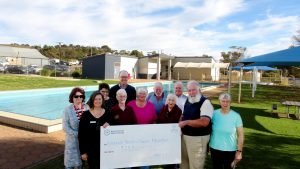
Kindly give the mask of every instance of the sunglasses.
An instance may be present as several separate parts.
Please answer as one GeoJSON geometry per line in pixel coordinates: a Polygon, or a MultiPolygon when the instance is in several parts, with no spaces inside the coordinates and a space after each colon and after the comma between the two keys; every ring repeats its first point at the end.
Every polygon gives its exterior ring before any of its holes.
{"type": "Polygon", "coordinates": [[[81,95],[74,95],[74,98],[83,98],[85,96],[81,95]]]}

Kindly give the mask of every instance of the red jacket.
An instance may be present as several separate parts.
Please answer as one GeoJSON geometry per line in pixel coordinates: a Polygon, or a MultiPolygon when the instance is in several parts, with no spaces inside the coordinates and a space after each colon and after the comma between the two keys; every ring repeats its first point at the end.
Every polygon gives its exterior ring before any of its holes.
{"type": "Polygon", "coordinates": [[[157,123],[178,123],[180,118],[182,114],[182,112],[180,108],[175,104],[175,105],[169,113],[168,106],[169,105],[165,105],[161,111],[158,118],[157,123]]]}

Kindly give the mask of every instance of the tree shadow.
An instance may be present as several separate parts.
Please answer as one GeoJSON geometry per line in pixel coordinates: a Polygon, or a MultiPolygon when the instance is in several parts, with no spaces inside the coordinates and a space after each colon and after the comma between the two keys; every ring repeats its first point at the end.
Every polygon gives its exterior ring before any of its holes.
{"type": "Polygon", "coordinates": [[[241,163],[239,168],[253,168],[276,169],[294,169],[299,168],[300,162],[300,147],[294,145],[299,145],[300,141],[300,138],[282,136],[278,136],[266,134],[254,133],[246,133],[245,139],[246,145],[244,149],[244,158],[241,163]]]}
{"type": "MultiPolygon", "coordinates": [[[[300,138],[280,136],[276,136],[268,134],[250,133],[245,134],[245,145],[243,151],[243,158],[237,166],[238,169],[299,169],[300,161],[300,147],[294,145],[299,145],[300,138]]],[[[208,169],[212,169],[212,165],[210,156],[207,156],[205,168],[208,169]]]]}

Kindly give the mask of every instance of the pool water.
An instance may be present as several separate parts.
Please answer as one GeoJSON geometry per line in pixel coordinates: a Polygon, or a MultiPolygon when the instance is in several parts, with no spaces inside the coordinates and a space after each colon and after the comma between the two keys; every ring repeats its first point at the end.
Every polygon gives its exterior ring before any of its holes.
{"type": "MultiPolygon", "coordinates": [[[[68,101],[69,95],[73,87],[69,87],[67,88],[43,89],[17,91],[0,92],[0,111],[2,111],[20,114],[50,120],[61,119],[63,111],[66,106],[70,104],[68,101]]],[[[154,83],[150,82],[151,83],[136,83],[130,84],[137,88],[143,87],[147,88],[149,92],[153,91],[153,87],[154,83]]],[[[85,86],[84,89],[86,93],[86,101],[87,101],[92,92],[97,90],[99,86],[85,86]]],[[[164,89],[166,93],[173,92],[173,82],[163,82],[164,89]]],[[[201,88],[209,86],[217,85],[213,83],[204,83],[206,84],[201,84],[201,88]]]]}

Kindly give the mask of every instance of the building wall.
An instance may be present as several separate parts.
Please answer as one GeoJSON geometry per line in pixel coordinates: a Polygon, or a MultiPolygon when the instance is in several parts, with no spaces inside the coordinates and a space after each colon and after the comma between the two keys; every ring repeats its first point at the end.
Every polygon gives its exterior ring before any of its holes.
{"type": "Polygon", "coordinates": [[[211,73],[211,69],[209,68],[175,68],[173,71],[173,79],[180,80],[194,80],[207,81],[212,80],[211,73]]]}
{"type": "Polygon", "coordinates": [[[146,79],[148,78],[148,61],[149,59],[145,57],[144,58],[140,58],[138,59],[137,74],[137,78],[146,79]]]}
{"type": "Polygon", "coordinates": [[[121,59],[121,63],[120,68],[121,70],[125,70],[129,73],[131,78],[135,78],[136,77],[135,73],[136,73],[137,66],[137,62],[138,58],[126,57],[122,56],[121,59]]]}
{"type": "Polygon", "coordinates": [[[117,79],[119,74],[119,72],[121,68],[121,57],[116,55],[106,54],[105,57],[105,66],[104,64],[105,70],[105,79],[117,79]]]}
{"type": "Polygon", "coordinates": [[[178,62],[190,62],[199,63],[203,62],[208,63],[215,63],[214,59],[209,57],[175,57],[172,61],[172,66],[173,66],[178,62]]]}
{"type": "MultiPolygon", "coordinates": [[[[105,55],[98,55],[100,56],[96,56],[84,59],[82,65],[82,77],[85,78],[103,79],[105,79],[105,55]]],[[[109,67],[108,65],[107,67],[109,67]]]]}
{"type": "Polygon", "coordinates": [[[148,64],[148,78],[151,79],[156,79],[157,77],[156,73],[157,75],[157,62],[151,61],[149,61],[148,64]]]}
{"type": "Polygon", "coordinates": [[[49,65],[49,59],[34,59],[22,58],[22,64],[25,65],[37,65],[41,67],[45,65],[49,65]]]}
{"type": "MultiPolygon", "coordinates": [[[[194,80],[205,81],[218,80],[218,74],[219,76],[218,69],[219,68],[173,68],[173,79],[180,80],[194,80]]],[[[216,63],[214,59],[210,57],[175,57],[172,61],[172,67],[178,62],[184,62],[203,63],[201,62],[208,63],[216,63]]]]}
{"type": "Polygon", "coordinates": [[[161,61],[161,78],[166,79],[168,79],[168,74],[169,64],[169,60],[163,60],[165,61],[161,61]]]}

